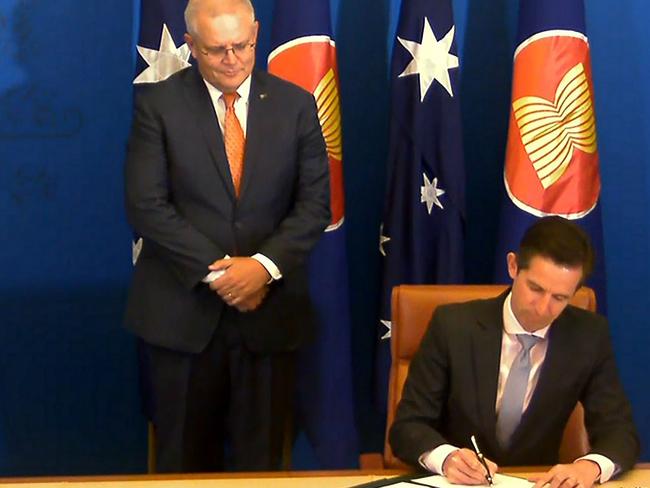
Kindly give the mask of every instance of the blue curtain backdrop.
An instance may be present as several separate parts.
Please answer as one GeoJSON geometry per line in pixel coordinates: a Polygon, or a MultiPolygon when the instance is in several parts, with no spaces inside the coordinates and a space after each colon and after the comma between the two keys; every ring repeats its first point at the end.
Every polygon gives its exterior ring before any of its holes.
{"type": "MultiPolygon", "coordinates": [[[[0,475],[111,473],[144,471],[146,455],[146,426],[139,410],[133,339],[120,329],[123,303],[130,273],[130,235],[122,211],[122,164],[130,119],[134,45],[134,5],[132,0],[105,2],[3,0],[0,9],[0,253],[0,475]]],[[[650,331],[646,314],[650,272],[650,46],[646,41],[646,20],[650,14],[647,0],[590,0],[586,6],[586,23],[590,41],[602,183],[601,199],[608,286],[608,313],[624,383],[631,398],[644,447],[643,460],[650,460],[650,396],[644,375],[650,331]]],[[[388,65],[399,5],[397,0],[339,0],[331,2],[339,62],[344,135],[346,210],[357,419],[363,450],[379,450],[383,444],[383,420],[373,412],[373,361],[380,280],[377,247],[384,193],[389,107],[388,65]]],[[[457,0],[453,2],[462,67],[461,92],[467,182],[466,282],[488,282],[492,277],[501,194],[518,0],[457,0]]],[[[258,61],[265,66],[273,14],[272,0],[255,1],[262,25],[258,61]]]]}

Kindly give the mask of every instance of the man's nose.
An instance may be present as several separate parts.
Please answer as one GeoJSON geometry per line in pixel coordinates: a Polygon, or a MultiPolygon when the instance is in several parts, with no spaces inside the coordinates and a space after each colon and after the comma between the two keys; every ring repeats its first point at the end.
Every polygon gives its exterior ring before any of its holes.
{"type": "Polygon", "coordinates": [[[228,49],[227,49],[223,57],[223,62],[227,63],[228,64],[234,64],[237,60],[237,58],[234,52],[234,48],[230,48],[228,49]]]}
{"type": "Polygon", "coordinates": [[[547,315],[548,313],[551,299],[551,295],[545,294],[537,299],[535,306],[538,315],[547,315]]]}

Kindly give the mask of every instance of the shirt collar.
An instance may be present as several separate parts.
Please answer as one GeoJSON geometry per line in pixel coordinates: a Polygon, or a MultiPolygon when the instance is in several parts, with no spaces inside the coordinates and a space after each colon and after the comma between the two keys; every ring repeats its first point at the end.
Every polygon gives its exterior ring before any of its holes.
{"type": "MultiPolygon", "coordinates": [[[[248,103],[250,93],[252,78],[252,73],[243,81],[236,91],[240,98],[239,99],[245,103],[248,103]]],[[[211,98],[216,101],[220,99],[223,93],[222,91],[210,84],[207,80],[203,79],[204,82],[208,89],[211,98]]]]}
{"type": "Polygon", "coordinates": [[[550,328],[551,324],[532,333],[525,330],[518,321],[512,310],[511,299],[512,292],[510,292],[505,299],[503,309],[503,317],[504,331],[510,335],[527,334],[536,336],[544,340],[550,328]]]}

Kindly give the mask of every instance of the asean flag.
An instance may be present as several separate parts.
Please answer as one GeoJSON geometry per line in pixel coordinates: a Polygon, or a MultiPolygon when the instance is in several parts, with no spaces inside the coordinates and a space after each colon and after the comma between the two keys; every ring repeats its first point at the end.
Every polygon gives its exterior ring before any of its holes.
{"type": "Polygon", "coordinates": [[[602,231],[599,202],[601,188],[589,44],[585,27],[583,0],[521,0],[518,44],[514,54],[512,97],[506,158],[504,172],[504,185],[507,197],[502,214],[500,244],[497,254],[497,275],[505,280],[505,253],[516,249],[523,232],[536,218],[549,215],[559,215],[577,222],[589,232],[597,254],[597,265],[590,285],[596,289],[602,311],[605,299],[604,256],[602,252],[602,231]]]}
{"type": "Polygon", "coordinates": [[[350,317],[347,259],[345,244],[342,138],[338,74],[335,43],[331,34],[331,22],[328,0],[276,0],[272,38],[273,49],[269,56],[268,67],[271,73],[296,84],[313,94],[329,157],[332,221],[309,257],[310,294],[318,319],[318,333],[315,344],[299,352],[297,369],[296,426],[299,441],[306,438],[312,449],[316,463],[297,466],[318,469],[338,469],[355,467],[358,459],[357,436],[354,420],[350,335],[351,322],[350,317]]]}
{"type": "MultiPolygon", "coordinates": [[[[269,56],[268,65],[269,72],[300,86],[314,95],[318,108],[318,114],[326,144],[330,163],[332,221],[328,231],[343,224],[344,210],[341,122],[338,74],[335,43],[329,35],[315,35],[305,35],[285,42],[274,49],[269,56]]],[[[276,4],[294,3],[297,7],[302,2],[280,1],[276,4]]],[[[304,10],[316,10],[313,5],[299,7],[304,10]]],[[[276,7],[276,17],[278,12],[276,7]]]]}

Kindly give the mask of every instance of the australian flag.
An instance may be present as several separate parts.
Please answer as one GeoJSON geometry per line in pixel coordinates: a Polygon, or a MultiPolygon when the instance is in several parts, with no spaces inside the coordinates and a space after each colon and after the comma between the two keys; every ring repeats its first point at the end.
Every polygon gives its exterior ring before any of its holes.
{"type": "Polygon", "coordinates": [[[590,234],[596,253],[596,267],[590,284],[596,291],[600,310],[605,311],[605,278],[600,205],[599,201],[601,185],[600,180],[590,56],[586,32],[583,0],[521,0],[520,5],[518,37],[514,57],[512,98],[504,176],[504,185],[507,196],[504,200],[497,253],[497,274],[499,281],[507,282],[505,254],[516,250],[525,229],[541,216],[559,215],[577,222],[590,234]]]}
{"type": "Polygon", "coordinates": [[[268,62],[269,71],[302,87],[314,95],[329,157],[332,219],[322,238],[311,254],[309,263],[311,296],[319,319],[319,333],[315,344],[300,353],[298,368],[296,426],[306,434],[321,469],[349,468],[356,465],[358,456],[357,435],[355,427],[351,362],[349,296],[345,240],[341,122],[338,75],[335,44],[331,31],[331,21],[328,0],[276,0],[272,37],[272,49],[268,62]]]}
{"type": "Polygon", "coordinates": [[[455,41],[455,28],[450,0],[403,0],[393,52],[391,72],[392,99],[386,200],[379,240],[383,275],[379,335],[381,339],[377,359],[378,402],[385,409],[388,371],[390,363],[388,339],[391,333],[391,290],[398,284],[461,283],[463,279],[464,189],[465,182],[458,87],[459,59],[455,41]]]}
{"type": "MultiPolygon", "coordinates": [[[[185,31],[184,17],[185,1],[171,0],[142,0],[140,4],[139,27],[139,33],[137,47],[136,73],[133,81],[135,90],[141,89],[149,84],[164,80],[176,72],[190,66],[190,49],[185,43],[183,38],[185,31]]],[[[142,240],[136,234],[132,243],[133,265],[137,261],[142,245],[142,240]]]]}
{"type": "Polygon", "coordinates": [[[137,47],[138,55],[136,70],[137,75],[134,80],[134,84],[150,83],[164,80],[172,74],[190,65],[190,51],[183,38],[185,32],[184,17],[185,1],[171,0],[141,0],[139,36],[137,47]]]}
{"type": "MultiPolygon", "coordinates": [[[[184,17],[185,1],[173,0],[141,0],[140,5],[137,48],[137,55],[134,79],[134,92],[144,89],[149,85],[164,80],[179,70],[190,66],[191,57],[190,49],[185,43],[183,38],[185,31],[184,17]]],[[[151,396],[147,389],[148,381],[146,368],[140,367],[143,410],[148,419],[152,417],[151,396]]],[[[134,235],[132,245],[132,261],[135,266],[142,247],[142,240],[138,235],[134,235]]]]}

